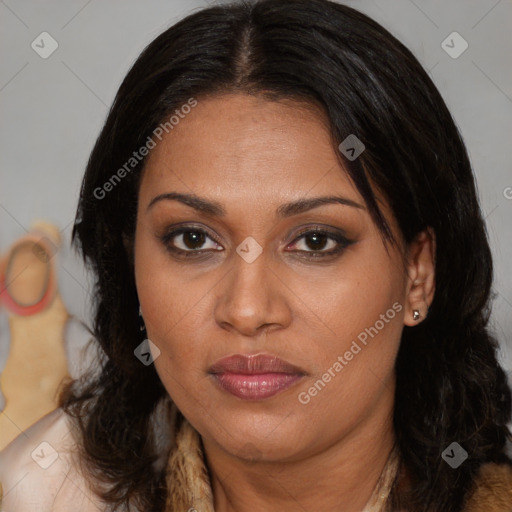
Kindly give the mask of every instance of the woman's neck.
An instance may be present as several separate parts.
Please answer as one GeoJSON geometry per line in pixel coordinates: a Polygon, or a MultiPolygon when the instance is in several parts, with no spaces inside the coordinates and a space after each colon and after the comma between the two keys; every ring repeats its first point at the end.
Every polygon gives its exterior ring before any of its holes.
{"type": "Polygon", "coordinates": [[[255,463],[229,454],[213,442],[203,439],[206,461],[210,475],[216,512],[280,512],[284,510],[321,510],[325,512],[361,512],[372,495],[394,445],[394,434],[392,426],[393,395],[379,403],[372,413],[339,440],[322,451],[302,456],[297,453],[292,461],[265,461],[263,456],[255,463]]]}

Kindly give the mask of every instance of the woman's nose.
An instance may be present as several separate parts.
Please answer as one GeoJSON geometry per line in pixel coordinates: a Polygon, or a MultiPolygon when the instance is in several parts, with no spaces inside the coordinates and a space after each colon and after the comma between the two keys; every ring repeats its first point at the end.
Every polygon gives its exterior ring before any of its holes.
{"type": "Polygon", "coordinates": [[[283,328],[290,324],[291,312],[288,297],[289,293],[288,289],[279,277],[275,269],[271,268],[264,253],[253,259],[246,259],[242,256],[237,255],[234,259],[233,266],[222,281],[215,307],[215,318],[218,325],[225,329],[235,330],[247,336],[253,336],[262,330],[270,328],[283,328]]]}

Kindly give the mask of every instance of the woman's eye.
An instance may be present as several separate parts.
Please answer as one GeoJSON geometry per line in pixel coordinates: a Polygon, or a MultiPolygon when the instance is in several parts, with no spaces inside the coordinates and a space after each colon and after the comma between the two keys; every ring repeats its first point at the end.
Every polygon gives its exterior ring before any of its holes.
{"type": "Polygon", "coordinates": [[[163,242],[170,251],[174,252],[183,253],[187,256],[193,253],[197,253],[209,250],[222,250],[217,242],[210,237],[205,231],[199,229],[187,228],[181,228],[167,234],[162,237],[163,242]]]}
{"type": "Polygon", "coordinates": [[[349,245],[353,243],[340,234],[322,229],[314,229],[302,233],[294,242],[291,246],[296,248],[298,252],[307,253],[307,257],[321,257],[333,255],[339,253],[349,245]]]}

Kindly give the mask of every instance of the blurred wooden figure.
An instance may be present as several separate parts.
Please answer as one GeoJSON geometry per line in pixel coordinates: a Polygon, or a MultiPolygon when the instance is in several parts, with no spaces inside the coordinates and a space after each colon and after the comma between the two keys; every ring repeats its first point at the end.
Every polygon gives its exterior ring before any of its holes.
{"type": "Polygon", "coordinates": [[[69,315],[57,289],[56,259],[61,240],[59,231],[54,225],[41,221],[33,223],[31,232],[17,240],[0,262],[0,300],[3,307],[7,309],[11,336],[9,356],[0,378],[0,387],[5,399],[5,406],[0,415],[0,450],[31,425],[58,406],[58,393],[63,382],[70,378],[64,343],[64,331],[69,315]]]}

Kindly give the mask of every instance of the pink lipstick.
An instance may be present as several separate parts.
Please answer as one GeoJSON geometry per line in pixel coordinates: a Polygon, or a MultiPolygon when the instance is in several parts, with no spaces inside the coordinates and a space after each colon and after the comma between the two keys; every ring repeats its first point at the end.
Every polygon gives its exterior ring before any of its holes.
{"type": "Polygon", "coordinates": [[[289,387],[304,376],[305,372],[300,368],[274,356],[262,354],[248,356],[237,354],[217,361],[209,370],[215,381],[222,389],[242,399],[249,400],[261,400],[275,395],[289,387]]]}

